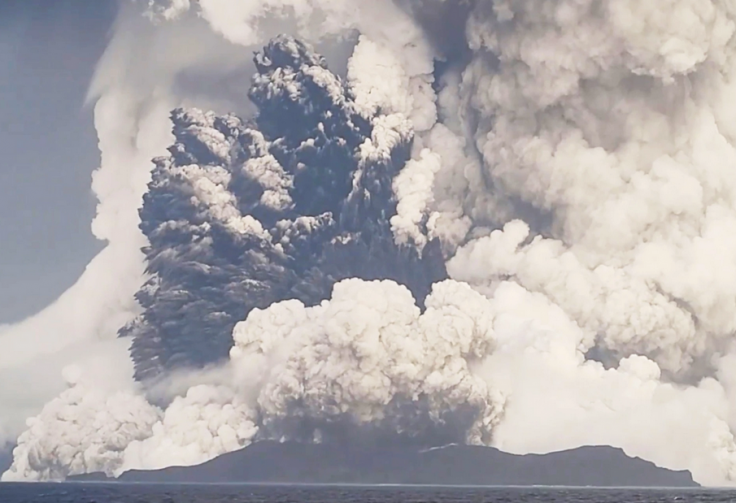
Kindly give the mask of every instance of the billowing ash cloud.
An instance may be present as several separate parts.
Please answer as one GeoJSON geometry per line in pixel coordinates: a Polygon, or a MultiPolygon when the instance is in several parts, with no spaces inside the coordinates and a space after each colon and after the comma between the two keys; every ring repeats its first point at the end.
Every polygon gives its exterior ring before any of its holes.
{"type": "Polygon", "coordinates": [[[488,443],[503,409],[504,398],[479,375],[475,363],[495,345],[490,302],[464,284],[449,281],[436,284],[426,300],[426,310],[422,314],[407,288],[390,281],[370,281],[348,279],[336,284],[330,300],[309,308],[296,299],[273,304],[264,310],[254,309],[245,321],[235,326],[227,384],[194,386],[172,402],[148,439],[132,443],[126,452],[124,468],[157,468],[177,463],[195,463],[267,438],[325,442],[413,442],[424,446],[429,442],[459,442],[488,443]]]}
{"type": "Polygon", "coordinates": [[[274,303],[265,310],[257,309],[235,327],[229,367],[218,384],[194,385],[161,411],[133,392],[118,393],[111,397],[90,392],[84,384],[72,387],[46,406],[40,416],[31,420],[15,451],[15,463],[3,480],[49,480],[97,470],[115,476],[130,468],[154,469],[177,464],[194,464],[243,447],[258,439],[277,438],[326,442],[442,442],[489,443],[503,411],[504,397],[481,376],[479,362],[495,346],[493,303],[464,284],[452,281],[436,283],[426,301],[426,310],[422,313],[407,288],[390,281],[366,281],[353,278],[336,283],[331,299],[311,308],[296,300],[274,303]],[[110,428],[96,431],[94,425],[109,416],[110,428]],[[59,446],[60,435],[65,435],[68,443],[59,446]]]}
{"type": "Polygon", "coordinates": [[[530,1],[479,3],[468,22],[468,41],[477,54],[462,75],[474,112],[481,118],[473,134],[487,175],[506,195],[520,199],[551,218],[538,236],[516,221],[501,233],[472,241],[453,259],[453,277],[480,283],[511,276],[531,290],[542,292],[564,309],[589,333],[589,346],[596,345],[618,357],[634,354],[650,355],[666,371],[682,379],[689,370],[701,374],[714,354],[727,349],[735,321],[736,285],[726,250],[733,249],[726,229],[734,222],[733,199],[724,193],[726,172],[732,170],[734,155],[732,129],[720,108],[720,86],[727,85],[720,72],[729,72],[735,28],[732,9],[721,2],[665,2],[655,10],[628,2],[564,2],[546,11],[530,1]],[[495,62],[481,54],[494,53],[495,62]]]}
{"type": "Polygon", "coordinates": [[[27,423],[28,429],[18,438],[18,445],[14,451],[14,462],[10,470],[3,476],[3,480],[62,480],[70,474],[91,473],[106,471],[110,472],[123,466],[125,450],[131,442],[146,439],[159,418],[159,411],[142,397],[127,390],[113,391],[92,386],[79,367],[71,366],[64,369],[64,379],[69,387],[56,398],[47,403],[39,416],[29,419],[27,423]],[[59,443],[58,438],[64,438],[67,442],[59,443]]]}
{"type": "Polygon", "coordinates": [[[151,244],[145,250],[151,278],[136,296],[145,312],[122,333],[134,337],[132,352],[139,380],[184,366],[199,367],[225,359],[232,343],[231,332],[236,322],[244,319],[253,308],[265,308],[277,301],[294,298],[310,306],[328,298],[335,282],[345,278],[392,279],[407,286],[421,303],[433,282],[446,276],[438,240],[418,251],[414,246],[396,246],[391,229],[390,219],[397,214],[392,182],[410,155],[414,131],[402,116],[365,115],[341,80],[327,69],[324,59],[300,41],[279,36],[254,57],[257,70],[248,96],[259,110],[251,124],[233,116],[220,116],[195,110],[176,109],[171,116],[176,143],[169,148],[170,156],[156,159],[151,182],[141,210],[141,228],[151,244]]]}
{"type": "Polygon", "coordinates": [[[237,325],[234,332],[235,345],[231,354],[234,365],[252,378],[257,375],[258,404],[266,434],[297,436],[289,428],[303,428],[308,435],[330,436],[330,423],[341,423],[343,418],[349,419],[348,423],[372,429],[403,433],[420,441],[441,441],[440,434],[448,441],[489,442],[504,401],[472,369],[473,361],[490,352],[494,345],[491,303],[464,284],[451,281],[436,283],[426,302],[427,310],[422,314],[407,289],[391,281],[373,282],[351,279],[336,285],[330,301],[308,309],[298,301],[286,301],[252,313],[245,322],[237,325]],[[445,427],[455,431],[440,432],[445,427]]]}
{"type": "MultiPolygon", "coordinates": [[[[430,443],[458,440],[488,444],[519,453],[548,451],[588,444],[610,444],[669,468],[690,470],[702,484],[728,484],[736,482],[734,331],[736,327],[736,132],[732,113],[736,91],[736,10],[716,0],[662,0],[661,5],[623,0],[496,0],[456,1],[224,0],[220,2],[154,1],[150,13],[163,43],[187,43],[196,32],[205,45],[174,61],[148,89],[149,73],[123,88],[104,90],[106,137],[117,128],[151,128],[151,114],[138,126],[135,112],[118,118],[111,104],[133,99],[162,122],[171,107],[174,139],[168,156],[158,158],[140,212],[149,280],[136,296],[143,312],[121,332],[131,343],[138,384],[125,392],[139,419],[111,448],[102,450],[83,419],[105,410],[107,393],[85,402],[88,416],[62,413],[95,391],[73,386],[32,420],[15,453],[15,464],[4,478],[43,480],[97,468],[115,475],[126,469],[197,463],[265,437],[326,441],[369,435],[430,443]],[[189,103],[222,104],[220,93],[176,97],[184,74],[218,85],[243,65],[242,52],[282,32],[340,50],[356,42],[342,80],[304,43],[281,35],[257,54],[250,100],[258,112],[248,120],[182,106],[189,103]],[[177,380],[176,371],[189,371],[185,388],[161,400],[159,390],[177,380]]],[[[124,74],[132,42],[117,37],[110,67],[124,74]]]]}

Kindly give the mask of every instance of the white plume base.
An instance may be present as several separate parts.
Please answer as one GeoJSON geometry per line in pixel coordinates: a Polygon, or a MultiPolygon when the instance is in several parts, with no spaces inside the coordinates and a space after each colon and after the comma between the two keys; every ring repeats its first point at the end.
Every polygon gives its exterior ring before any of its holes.
{"type": "Polygon", "coordinates": [[[67,376],[71,387],[29,422],[29,429],[20,437],[13,466],[2,480],[60,480],[71,475],[100,471],[114,477],[130,469],[156,469],[174,465],[194,465],[249,445],[261,430],[278,439],[287,418],[298,417],[318,424],[345,417],[357,426],[399,421],[407,409],[387,406],[398,401],[405,405],[429,403],[429,421],[470,404],[477,413],[465,441],[493,446],[514,453],[547,452],[587,445],[612,445],[669,469],[689,469],[701,484],[727,485],[734,460],[734,440],[726,422],[725,391],[717,381],[708,378],[698,385],[684,388],[661,382],[658,364],[637,354],[622,360],[617,368],[605,370],[600,363],[585,360],[581,349],[585,334],[558,306],[512,282],[501,283],[489,299],[460,282],[448,281],[436,285],[421,315],[407,289],[390,281],[368,282],[352,279],[337,284],[332,299],[310,309],[295,301],[280,302],[264,310],[256,310],[236,327],[229,371],[221,376],[222,384],[195,385],[162,412],[135,392],[97,393],[76,376],[67,376]]]}

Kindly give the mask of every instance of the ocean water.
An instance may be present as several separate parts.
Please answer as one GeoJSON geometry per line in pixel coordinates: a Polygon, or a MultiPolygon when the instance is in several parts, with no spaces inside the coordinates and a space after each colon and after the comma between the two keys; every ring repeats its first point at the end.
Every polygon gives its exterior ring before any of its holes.
{"type": "Polygon", "coordinates": [[[580,488],[485,488],[466,487],[356,486],[292,486],[208,485],[75,484],[0,484],[0,503],[7,503],[538,503],[643,503],[736,502],[736,491],[691,489],[612,489],[580,488]]]}

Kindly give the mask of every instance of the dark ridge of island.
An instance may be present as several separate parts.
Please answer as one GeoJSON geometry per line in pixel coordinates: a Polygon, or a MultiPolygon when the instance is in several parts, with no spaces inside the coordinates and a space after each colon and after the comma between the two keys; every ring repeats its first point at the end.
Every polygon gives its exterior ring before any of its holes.
{"type": "MultiPolygon", "coordinates": [[[[605,446],[593,446],[541,455],[517,455],[505,453],[490,447],[455,445],[426,449],[405,446],[352,448],[330,444],[314,444],[262,441],[238,451],[226,454],[200,465],[188,467],[172,467],[159,470],[126,472],[116,481],[143,483],[267,483],[322,484],[370,484],[516,486],[544,485],[549,486],[640,487],[698,487],[689,471],[673,471],[661,468],[648,461],[627,456],[621,449],[605,446]]],[[[70,481],[106,481],[103,474],[70,477],[70,481]]]]}

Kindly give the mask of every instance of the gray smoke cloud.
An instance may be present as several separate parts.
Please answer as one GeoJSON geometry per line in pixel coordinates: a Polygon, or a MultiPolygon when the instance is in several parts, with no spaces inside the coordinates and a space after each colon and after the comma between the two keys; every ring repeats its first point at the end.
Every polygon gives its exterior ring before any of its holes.
{"type": "Polygon", "coordinates": [[[447,277],[437,239],[419,252],[413,247],[398,247],[394,240],[389,219],[397,214],[392,182],[410,155],[413,133],[405,119],[362,114],[350,91],[313,50],[293,38],[278,37],[254,58],[257,70],[248,95],[259,111],[251,126],[236,117],[177,108],[172,115],[175,144],[169,148],[170,156],[157,159],[141,211],[141,227],[150,244],[145,250],[150,278],[136,297],[144,311],[140,318],[124,329],[123,336],[133,336],[132,353],[139,379],[148,379],[183,366],[202,367],[225,359],[232,344],[231,333],[236,322],[244,319],[253,308],[265,308],[279,300],[296,299],[313,306],[328,298],[334,283],[344,278],[391,279],[408,286],[421,302],[433,282],[447,277]]]}
{"type": "MultiPolygon", "coordinates": [[[[121,22],[153,32],[163,53],[201,33],[201,46],[165,67],[121,84],[108,77],[128,69],[137,42],[116,34],[98,80],[101,140],[115,146],[121,130],[139,133],[173,123],[173,146],[156,161],[139,194],[147,280],[136,296],[141,314],[124,328],[139,380],[110,398],[79,379],[40,412],[20,439],[7,480],[45,480],[96,469],[115,475],[126,469],[198,463],[265,437],[314,441],[388,433],[424,442],[454,440],[491,445],[516,453],[542,452],[590,444],[610,444],[669,468],[690,470],[701,484],[730,484],[736,477],[733,353],[736,204],[730,172],[736,163],[736,133],[731,116],[736,48],[736,9],[722,1],[664,0],[656,6],[632,1],[432,0],[347,3],[339,0],[198,1],[149,2],[145,21],[132,6],[121,22]],[[181,88],[182,73],[213,83],[237,82],[249,64],[242,54],[282,32],[353,54],[334,74],[308,45],[290,37],[277,37],[256,56],[250,98],[257,112],[245,117],[200,111],[206,108],[249,109],[235,93],[194,93],[181,88]],[[126,401],[132,405],[113,446],[101,448],[107,435],[90,435],[90,419],[126,401]],[[162,399],[154,390],[185,370],[188,385],[162,399]]],[[[157,146],[135,151],[162,150],[172,139],[159,134],[157,146]]]]}

